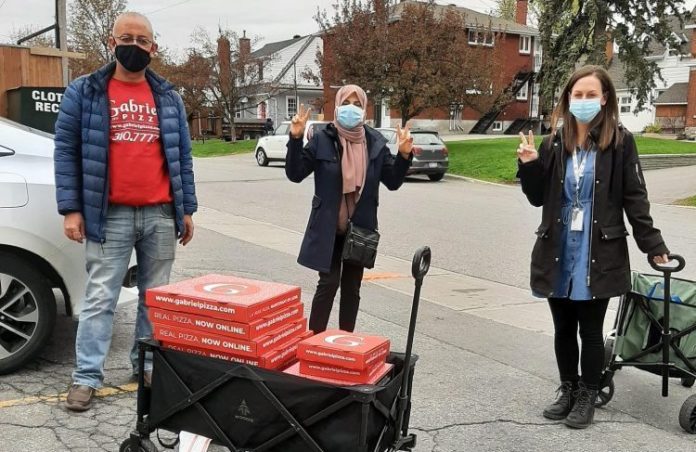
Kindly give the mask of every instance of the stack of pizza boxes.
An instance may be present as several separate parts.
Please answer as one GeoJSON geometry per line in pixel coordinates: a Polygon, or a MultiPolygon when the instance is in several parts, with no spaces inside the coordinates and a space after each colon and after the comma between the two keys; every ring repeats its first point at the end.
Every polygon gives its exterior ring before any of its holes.
{"type": "Polygon", "coordinates": [[[355,333],[351,333],[339,330],[329,330],[323,333],[310,337],[301,341],[298,346],[297,355],[299,361],[285,370],[287,373],[337,385],[376,384],[391,371],[393,365],[386,362],[390,349],[390,342],[387,338],[355,333]]]}
{"type": "Polygon", "coordinates": [[[146,296],[149,318],[152,323],[154,337],[166,348],[271,369],[282,369],[295,361],[299,342],[310,336],[300,297],[300,288],[274,283],[249,280],[236,277],[212,274],[149,290],[146,296]]]}

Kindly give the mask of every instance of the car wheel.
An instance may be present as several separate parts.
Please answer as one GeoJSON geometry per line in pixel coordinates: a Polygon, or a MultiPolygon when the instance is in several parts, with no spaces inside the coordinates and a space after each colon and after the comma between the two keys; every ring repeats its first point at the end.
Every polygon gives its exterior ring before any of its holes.
{"type": "Polygon", "coordinates": [[[436,174],[432,174],[428,175],[429,179],[432,181],[441,181],[444,177],[445,174],[443,173],[438,173],[436,174]]]}
{"type": "Polygon", "coordinates": [[[261,166],[268,166],[269,162],[269,159],[268,159],[264,149],[259,147],[256,153],[256,160],[258,165],[261,166]]]}
{"type": "Polygon", "coordinates": [[[7,253],[0,253],[0,374],[9,373],[21,367],[39,353],[51,336],[56,321],[56,301],[50,286],[45,277],[17,256],[7,253]]]}

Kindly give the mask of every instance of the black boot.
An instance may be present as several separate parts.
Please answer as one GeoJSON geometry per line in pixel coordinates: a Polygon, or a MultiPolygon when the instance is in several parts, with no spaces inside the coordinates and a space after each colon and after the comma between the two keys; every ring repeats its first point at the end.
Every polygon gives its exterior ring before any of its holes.
{"type": "Polygon", "coordinates": [[[564,381],[557,390],[557,397],[555,402],[545,408],[543,412],[543,416],[548,419],[559,420],[566,418],[571,411],[575,400],[574,397],[574,392],[577,388],[577,382],[568,381],[564,381]]]}
{"type": "Polygon", "coordinates": [[[598,392],[597,390],[589,389],[580,381],[577,391],[574,394],[576,401],[570,413],[565,420],[565,424],[570,427],[579,429],[583,429],[588,427],[592,424],[595,410],[595,402],[598,392]]]}

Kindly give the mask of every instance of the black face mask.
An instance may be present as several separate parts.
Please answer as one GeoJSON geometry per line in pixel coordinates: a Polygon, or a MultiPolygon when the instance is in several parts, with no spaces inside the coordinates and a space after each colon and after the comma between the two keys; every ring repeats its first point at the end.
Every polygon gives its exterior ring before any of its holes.
{"type": "Polygon", "coordinates": [[[115,48],[115,56],[118,61],[127,71],[136,73],[144,70],[149,64],[151,60],[149,52],[136,45],[117,45],[115,48]]]}

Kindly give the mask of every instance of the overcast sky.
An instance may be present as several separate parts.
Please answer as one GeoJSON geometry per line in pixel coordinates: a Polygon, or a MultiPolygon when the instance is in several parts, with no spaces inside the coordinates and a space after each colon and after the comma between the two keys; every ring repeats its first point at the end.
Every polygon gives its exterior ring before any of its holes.
{"type": "MultiPolygon", "coordinates": [[[[247,30],[247,36],[262,38],[260,45],[291,38],[296,34],[303,35],[317,31],[317,25],[313,18],[318,8],[330,10],[333,0],[128,0],[129,9],[144,13],[150,17],[161,44],[177,53],[189,47],[188,39],[192,30],[198,26],[202,26],[213,34],[220,24],[223,28],[230,28],[241,34],[242,30],[247,30]]],[[[8,42],[13,31],[29,25],[39,29],[54,23],[54,0],[0,0],[0,42],[8,42]]],[[[490,12],[495,6],[495,0],[438,0],[438,3],[447,4],[452,3],[483,12],[490,12]]],[[[686,4],[690,7],[696,6],[696,0],[687,0],[686,4]]],[[[68,8],[73,1],[68,0],[68,8]]]]}

